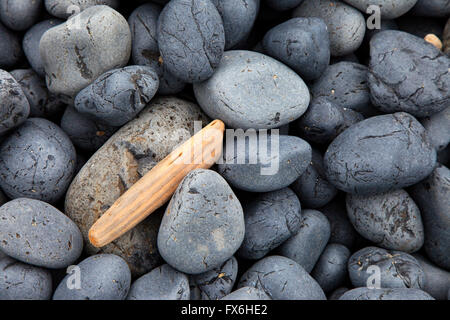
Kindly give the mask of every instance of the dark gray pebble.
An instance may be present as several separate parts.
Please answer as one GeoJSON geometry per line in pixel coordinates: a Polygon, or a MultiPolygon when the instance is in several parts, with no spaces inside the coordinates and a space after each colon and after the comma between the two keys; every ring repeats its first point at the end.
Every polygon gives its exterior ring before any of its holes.
{"type": "Polygon", "coordinates": [[[7,69],[11,68],[19,62],[23,55],[22,49],[19,36],[15,33],[5,27],[0,22],[0,68],[7,68],[7,69]]]}
{"type": "Polygon", "coordinates": [[[3,23],[9,28],[13,30],[20,31],[27,29],[35,23],[39,16],[41,12],[42,7],[42,0],[21,0],[17,1],[4,0],[0,0],[0,18],[3,23]]]}

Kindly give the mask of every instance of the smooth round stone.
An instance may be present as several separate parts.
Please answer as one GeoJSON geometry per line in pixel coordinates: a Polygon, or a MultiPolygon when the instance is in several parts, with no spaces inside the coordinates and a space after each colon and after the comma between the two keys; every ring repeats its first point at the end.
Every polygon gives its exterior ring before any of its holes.
{"type": "Polygon", "coordinates": [[[424,257],[418,254],[412,255],[415,257],[423,269],[425,274],[425,282],[423,290],[438,300],[447,300],[447,293],[450,288],[450,272],[449,272],[438,267],[424,257]]]}
{"type": "Polygon", "coordinates": [[[330,237],[330,224],[325,216],[319,211],[306,209],[302,211],[303,219],[299,231],[286,241],[277,249],[277,253],[293,260],[304,268],[309,273],[313,268],[327,244],[330,237]]]}
{"type": "Polygon", "coordinates": [[[294,192],[288,188],[284,188],[276,191],[261,194],[253,198],[248,202],[243,204],[245,224],[245,235],[244,240],[237,253],[238,256],[247,259],[259,259],[265,256],[265,255],[295,234],[301,226],[302,218],[300,202],[294,192]]]}
{"type": "Polygon", "coordinates": [[[3,270],[0,274],[0,300],[50,300],[52,293],[52,278],[50,272],[44,269],[25,264],[8,257],[0,258],[0,270],[3,270]]]}
{"type": "Polygon", "coordinates": [[[450,270],[450,196],[450,170],[444,166],[439,164],[428,178],[414,186],[410,191],[412,197],[420,209],[425,229],[425,241],[424,248],[429,258],[437,265],[447,270],[450,270]]]}
{"type": "Polygon", "coordinates": [[[378,6],[380,9],[381,18],[385,19],[394,19],[403,15],[411,9],[417,2],[417,0],[342,0],[345,2],[358,9],[363,13],[366,13],[367,8],[372,5],[378,6]]]}
{"type": "Polygon", "coordinates": [[[80,256],[83,246],[83,241],[80,231],[72,220],[57,209],[46,203],[38,200],[23,198],[12,200],[0,207],[0,219],[2,222],[0,225],[0,248],[4,253],[13,258],[29,264],[54,269],[66,267],[74,262],[80,256]]]}
{"type": "Polygon", "coordinates": [[[117,8],[119,4],[119,0],[44,0],[46,9],[51,15],[61,18],[66,19],[73,14],[80,12],[92,6],[101,5],[107,5],[113,8],[117,8]]]}
{"type": "Polygon", "coordinates": [[[333,64],[328,67],[319,79],[314,82],[310,87],[312,96],[316,99],[322,97],[327,98],[329,101],[342,108],[348,108],[366,115],[370,110],[370,96],[367,79],[368,71],[367,67],[358,63],[344,61],[333,64]]]}
{"type": "Polygon", "coordinates": [[[319,97],[312,100],[305,114],[296,121],[294,125],[300,133],[300,136],[308,141],[320,144],[329,144],[333,139],[350,126],[357,122],[361,121],[365,118],[360,114],[352,109],[342,108],[333,101],[326,97],[319,97]]]}
{"type": "Polygon", "coordinates": [[[434,168],[436,161],[436,152],[430,142],[422,125],[413,117],[406,113],[401,112],[392,114],[372,117],[357,123],[346,130],[335,139],[329,146],[324,157],[324,163],[327,179],[339,189],[352,194],[367,195],[391,191],[415,184],[429,175],[434,168]]]}
{"type": "Polygon", "coordinates": [[[416,4],[409,13],[415,16],[440,17],[448,17],[450,14],[450,2],[446,0],[418,0],[416,4]]]}
{"type": "Polygon", "coordinates": [[[53,296],[53,300],[124,300],[126,297],[130,288],[131,278],[130,270],[126,262],[118,256],[110,254],[98,254],[90,257],[80,262],[77,266],[80,269],[75,269],[62,280],[56,289],[53,296]],[[74,279],[77,275],[80,276],[80,289],[71,288],[75,283],[74,279]]]}
{"type": "Polygon", "coordinates": [[[183,100],[171,97],[154,99],[136,118],[125,125],[98,150],[88,161],[74,179],[67,193],[65,203],[65,213],[77,223],[86,241],[86,251],[90,254],[99,253],[112,253],[120,256],[126,260],[134,277],[142,275],[161,265],[160,258],[156,245],[156,238],[161,218],[160,213],[156,212],[132,229],[111,243],[99,249],[89,244],[88,237],[88,231],[95,221],[128,189],[160,161],[166,157],[176,146],[185,141],[194,133],[194,121],[201,121],[204,126],[210,121],[201,112],[198,106],[183,100]]]}
{"type": "Polygon", "coordinates": [[[232,257],[222,265],[214,269],[204,273],[196,275],[192,275],[189,277],[190,283],[191,300],[217,300],[221,299],[230,293],[232,290],[236,280],[238,271],[238,263],[235,257],[232,257]]]}
{"type": "Polygon", "coordinates": [[[177,271],[168,265],[164,264],[139,278],[132,284],[128,295],[127,300],[189,300],[190,294],[188,277],[184,274],[177,271]]]}
{"type": "Polygon", "coordinates": [[[218,267],[234,255],[239,248],[244,238],[245,227],[242,206],[234,193],[228,184],[219,174],[211,170],[197,169],[188,173],[176,190],[168,206],[162,220],[158,235],[158,250],[165,261],[179,271],[190,274],[197,274],[206,272],[218,267]]]}
{"type": "Polygon", "coordinates": [[[305,80],[313,80],[319,78],[329,64],[330,60],[330,42],[327,27],[323,20],[319,18],[293,18],[269,30],[264,37],[263,42],[263,46],[265,53],[284,63],[295,71],[305,80]]]}
{"type": "Polygon", "coordinates": [[[172,0],[163,9],[158,20],[158,28],[157,35],[160,52],[163,60],[169,72],[178,78],[185,82],[192,83],[203,81],[211,77],[218,66],[224,52],[225,40],[224,27],[219,13],[213,3],[208,0],[172,0]]]}
{"type": "Polygon", "coordinates": [[[326,300],[325,294],[318,284],[308,273],[305,269],[293,260],[280,256],[270,256],[260,260],[247,270],[242,276],[238,284],[238,288],[247,287],[253,287],[264,291],[270,297],[275,300],[326,300]]]}
{"type": "Polygon", "coordinates": [[[10,72],[12,75],[20,85],[30,105],[30,117],[50,117],[62,112],[65,105],[58,96],[49,92],[43,79],[32,69],[18,69],[10,72]]]}
{"type": "Polygon", "coordinates": [[[58,93],[73,97],[81,90],[91,83],[102,74],[111,69],[122,67],[127,64],[131,51],[131,33],[128,23],[122,15],[110,7],[102,5],[87,8],[79,14],[70,18],[64,23],[56,26],[45,32],[40,41],[40,54],[45,70],[47,86],[51,92],[58,93]]]}
{"type": "Polygon", "coordinates": [[[311,273],[311,275],[319,284],[326,293],[333,291],[345,282],[347,275],[347,263],[351,254],[348,248],[340,244],[330,243],[332,244],[327,245],[320,257],[311,273]]]}
{"type": "Polygon", "coordinates": [[[243,287],[241,288],[236,290],[221,299],[222,300],[234,300],[238,301],[245,300],[271,300],[271,298],[262,290],[251,287],[243,287]]]}
{"type": "Polygon", "coordinates": [[[303,1],[293,12],[293,17],[315,17],[323,19],[328,28],[330,40],[330,47],[331,55],[336,56],[341,56],[349,54],[355,51],[359,48],[363,41],[366,27],[366,22],[361,12],[350,6],[339,1],[323,0],[318,0],[314,1],[303,1]]]}
{"type": "Polygon", "coordinates": [[[301,176],[290,186],[297,195],[304,207],[313,209],[322,207],[331,201],[336,195],[338,191],[326,178],[323,166],[323,158],[319,151],[312,149],[312,157],[309,165],[301,176]]]}
{"type": "Polygon", "coordinates": [[[421,119],[421,123],[424,127],[426,129],[427,135],[430,138],[431,142],[437,151],[440,151],[446,148],[450,142],[450,107],[446,107],[443,111],[421,119]]]}
{"type": "Polygon", "coordinates": [[[265,55],[255,52],[239,50],[225,52],[218,68],[211,78],[201,83],[194,84],[194,90],[196,98],[203,110],[212,118],[222,119],[229,127],[246,129],[251,128],[259,129],[264,128],[276,128],[293,121],[300,117],[306,110],[310,100],[308,88],[301,78],[292,70],[278,61],[265,55]]]}
{"type": "Polygon", "coordinates": [[[335,290],[328,296],[328,300],[339,300],[339,299],[345,292],[349,291],[349,289],[345,287],[341,287],[335,290]]]}
{"type": "Polygon", "coordinates": [[[0,134],[3,134],[9,130],[20,125],[28,118],[30,111],[30,106],[26,96],[23,91],[20,85],[13,77],[10,73],[0,69],[0,99],[1,103],[0,116],[0,134]]]}
{"type": "Polygon", "coordinates": [[[357,239],[357,233],[350,221],[347,214],[346,210],[345,203],[341,202],[341,199],[338,195],[335,199],[319,209],[328,220],[331,229],[331,233],[329,243],[338,243],[343,245],[350,249],[353,248],[357,239]]]}
{"type": "Polygon", "coordinates": [[[109,71],[103,74],[76,96],[74,106],[80,113],[95,121],[111,126],[121,126],[131,120],[147,105],[157,92],[159,84],[158,76],[151,67],[141,66],[129,66],[122,68],[109,71]]]}
{"type": "Polygon", "coordinates": [[[89,119],[83,115],[76,111],[75,107],[68,105],[61,119],[61,129],[65,132],[76,147],[87,151],[94,152],[100,148],[119,128],[97,123],[89,119]]]}
{"type": "Polygon", "coordinates": [[[248,0],[244,1],[240,0],[210,0],[216,7],[219,13],[222,18],[225,35],[225,49],[229,49],[244,41],[248,37],[256,19],[259,10],[260,0],[248,0]]]}
{"type": "Polygon", "coordinates": [[[23,55],[19,36],[5,27],[0,22],[0,68],[11,68],[18,63],[23,55]]]}
{"type": "Polygon", "coordinates": [[[169,72],[160,55],[157,39],[157,23],[159,15],[161,11],[161,7],[152,3],[148,3],[136,8],[131,14],[128,19],[131,31],[132,39],[132,60],[137,65],[145,65],[153,67],[159,76],[159,87],[158,92],[161,94],[174,94],[179,92],[184,88],[185,83],[175,77],[169,72]]]}
{"type": "Polygon", "coordinates": [[[341,296],[339,300],[435,300],[430,295],[423,291],[419,289],[411,288],[396,288],[390,289],[386,288],[380,289],[372,289],[370,288],[363,287],[349,290],[341,296]]]}
{"type": "Polygon", "coordinates": [[[25,34],[23,38],[22,43],[23,50],[28,61],[30,65],[37,74],[42,77],[45,77],[45,72],[43,63],[40,55],[39,46],[40,40],[43,34],[48,30],[64,22],[58,19],[48,19],[40,22],[32,26],[25,34]]]}
{"type": "Polygon", "coordinates": [[[407,192],[401,189],[392,192],[368,196],[363,196],[347,194],[346,201],[347,212],[350,220],[356,230],[364,237],[380,247],[407,252],[414,252],[420,249],[424,242],[424,230],[419,209],[407,192]]]}
{"type": "Polygon", "coordinates": [[[27,197],[53,203],[63,196],[73,176],[76,163],[76,154],[74,146],[67,135],[55,124],[45,119],[39,118],[30,118],[6,138],[0,146],[0,185],[3,190],[10,198],[27,197]]]}
{"type": "Polygon", "coordinates": [[[263,137],[257,136],[255,131],[252,139],[252,132],[248,131],[250,137],[245,137],[244,134],[238,136],[237,140],[227,138],[223,153],[223,160],[218,166],[218,171],[232,186],[242,190],[253,192],[266,192],[278,190],[288,186],[296,180],[307,168],[311,160],[311,146],[305,141],[300,138],[294,136],[280,135],[270,135],[266,136],[267,140],[265,149],[263,137]]]}
{"type": "Polygon", "coordinates": [[[450,105],[450,75],[448,71],[450,67],[450,58],[435,47],[418,37],[401,31],[388,30],[379,33],[372,38],[370,45],[369,84],[372,103],[383,112],[390,113],[398,111],[403,111],[419,117],[428,116],[441,111],[450,105]]]}
{"type": "Polygon", "coordinates": [[[283,11],[292,9],[296,7],[304,1],[305,0],[265,0],[265,3],[267,3],[267,5],[276,10],[283,11]]]}
{"type": "Polygon", "coordinates": [[[4,25],[9,28],[13,30],[20,31],[25,30],[32,26],[39,16],[41,12],[42,6],[42,0],[24,0],[16,1],[4,0],[0,0],[0,18],[4,25]]]}
{"type": "Polygon", "coordinates": [[[399,251],[388,251],[384,249],[375,247],[366,247],[354,253],[350,258],[348,262],[348,270],[351,281],[354,287],[360,287],[373,286],[376,284],[371,282],[372,278],[377,278],[376,271],[370,269],[379,268],[380,284],[381,288],[416,288],[420,289],[424,288],[425,280],[425,274],[423,269],[414,257],[406,253],[399,251]]]}

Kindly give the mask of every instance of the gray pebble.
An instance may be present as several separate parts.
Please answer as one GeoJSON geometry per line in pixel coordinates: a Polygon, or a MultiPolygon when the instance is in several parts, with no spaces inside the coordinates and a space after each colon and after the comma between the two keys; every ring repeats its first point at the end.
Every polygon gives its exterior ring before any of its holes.
{"type": "Polygon", "coordinates": [[[157,23],[159,15],[161,11],[161,7],[155,4],[148,3],[136,8],[131,14],[128,19],[131,31],[132,39],[132,60],[137,65],[145,65],[153,67],[159,76],[159,87],[158,92],[161,94],[174,94],[179,92],[185,87],[185,83],[172,75],[168,70],[161,57],[157,40],[157,23]]]}
{"type": "Polygon", "coordinates": [[[413,117],[406,113],[400,112],[392,114],[377,116],[361,121],[347,129],[330,144],[324,156],[324,163],[327,179],[339,189],[349,193],[364,195],[386,192],[415,184],[429,175],[434,168],[436,161],[436,152],[430,142],[422,125],[413,117]]]}
{"type": "Polygon", "coordinates": [[[279,190],[267,193],[260,194],[243,204],[245,224],[245,235],[244,240],[237,253],[238,256],[247,259],[260,259],[296,233],[300,228],[302,220],[301,207],[300,202],[294,192],[288,188],[284,188],[279,190]]]}
{"type": "Polygon", "coordinates": [[[435,47],[423,39],[401,31],[388,30],[379,33],[373,37],[370,43],[370,61],[368,77],[372,103],[383,112],[390,113],[398,111],[404,111],[419,117],[428,116],[443,110],[450,105],[450,58],[435,47]]]}
{"type": "Polygon", "coordinates": [[[135,280],[131,286],[127,299],[128,300],[188,300],[190,296],[188,277],[184,274],[177,271],[168,265],[164,264],[148,273],[135,280]]]}
{"type": "Polygon", "coordinates": [[[256,288],[250,287],[243,287],[241,288],[236,290],[221,299],[222,300],[239,300],[237,301],[246,300],[271,300],[271,298],[262,290],[256,288]]]}
{"type": "Polygon", "coordinates": [[[347,275],[347,263],[351,254],[348,248],[340,244],[331,243],[326,246],[315,266],[311,273],[311,275],[319,284],[326,294],[337,288],[345,282],[347,275]]]}
{"type": "Polygon", "coordinates": [[[427,132],[427,136],[430,138],[431,142],[437,151],[440,151],[446,148],[450,142],[450,106],[442,111],[434,114],[429,117],[425,117],[420,120],[427,132]]]}
{"type": "Polygon", "coordinates": [[[304,172],[291,186],[299,198],[299,199],[304,207],[313,209],[323,207],[332,200],[336,195],[338,191],[326,178],[323,166],[323,158],[319,151],[312,149],[312,157],[309,165],[304,172]]]}
{"type": "Polygon", "coordinates": [[[131,33],[127,22],[122,15],[110,7],[102,5],[87,8],[79,14],[70,18],[64,23],[54,27],[45,32],[40,41],[40,54],[45,69],[47,86],[51,92],[63,94],[73,97],[82,89],[91,83],[99,76],[109,70],[127,65],[131,51],[131,33]]]}
{"type": "Polygon", "coordinates": [[[119,4],[119,0],[44,0],[47,11],[54,16],[61,18],[66,19],[70,16],[75,13],[80,12],[92,6],[99,5],[107,5],[113,8],[117,8],[119,4]]]}
{"type": "Polygon", "coordinates": [[[303,267],[307,272],[311,272],[313,268],[327,244],[330,237],[330,224],[325,216],[319,211],[306,209],[302,211],[303,219],[299,230],[279,247],[277,251],[280,255],[287,257],[293,260],[303,267]]]}
{"type": "Polygon", "coordinates": [[[8,257],[0,259],[0,300],[50,300],[52,293],[52,278],[50,272],[44,269],[25,264],[8,257]]]}
{"type": "Polygon", "coordinates": [[[325,206],[318,209],[325,215],[328,220],[330,224],[331,232],[330,239],[329,243],[338,243],[342,244],[348,248],[353,248],[357,239],[357,233],[349,220],[348,216],[346,211],[345,204],[340,201],[340,197],[338,196],[332,201],[325,205],[325,206]]]}
{"type": "Polygon", "coordinates": [[[0,68],[7,68],[7,69],[11,68],[19,62],[23,55],[22,49],[19,36],[15,33],[5,27],[0,22],[0,68]]]}
{"type": "Polygon", "coordinates": [[[313,80],[319,78],[329,64],[330,60],[330,41],[326,25],[321,18],[312,18],[293,18],[269,30],[264,37],[263,42],[264,51],[269,55],[279,60],[289,66],[301,76],[305,80],[313,80]]]}
{"type": "Polygon", "coordinates": [[[425,282],[425,274],[423,269],[417,260],[412,256],[406,253],[399,251],[390,251],[376,247],[366,247],[354,253],[350,258],[348,262],[348,270],[351,281],[354,287],[376,286],[376,270],[372,269],[375,267],[379,268],[379,284],[381,288],[416,288],[420,289],[424,288],[425,282]]]}
{"type": "Polygon", "coordinates": [[[46,203],[38,200],[23,198],[12,200],[0,207],[0,220],[3,222],[0,225],[0,249],[9,256],[20,261],[38,266],[57,269],[66,267],[72,263],[80,256],[83,246],[83,241],[80,231],[77,227],[74,222],[57,209],[46,203]]]}
{"type": "Polygon", "coordinates": [[[23,38],[22,44],[25,55],[30,65],[38,75],[45,78],[45,72],[43,63],[40,54],[39,50],[39,46],[40,40],[43,34],[48,30],[64,22],[58,19],[48,19],[40,22],[32,26],[25,34],[23,38]]]}
{"type": "Polygon", "coordinates": [[[75,110],[74,106],[68,106],[65,111],[61,119],[61,129],[65,132],[76,147],[88,151],[93,152],[100,148],[118,129],[118,128],[97,123],[89,119],[75,110]]]}
{"type": "Polygon", "coordinates": [[[159,84],[159,80],[157,75],[152,68],[144,66],[127,66],[127,67],[112,70],[105,73],[98,78],[91,84],[79,92],[76,97],[74,107],[82,114],[95,121],[111,126],[121,126],[131,120],[147,105],[157,92],[159,84]]]}
{"type": "Polygon", "coordinates": [[[65,105],[61,99],[56,95],[49,92],[43,79],[32,69],[18,69],[10,72],[11,74],[21,86],[22,90],[27,98],[30,106],[30,117],[49,117],[54,116],[63,111],[65,105]]]}
{"type": "Polygon", "coordinates": [[[363,288],[358,288],[348,291],[341,296],[339,300],[435,300],[430,295],[420,289],[410,288],[374,289],[362,287],[363,288]]]}
{"type": "Polygon", "coordinates": [[[0,116],[0,135],[6,132],[12,128],[16,127],[23,123],[28,118],[30,111],[30,106],[26,96],[23,91],[20,85],[13,77],[10,73],[0,69],[0,99],[1,103],[0,116]]]}
{"type": "Polygon", "coordinates": [[[413,255],[420,264],[424,271],[425,275],[425,284],[423,290],[438,300],[447,300],[447,294],[450,289],[450,272],[442,269],[438,267],[424,257],[418,254],[413,255]]]}
{"type": "Polygon", "coordinates": [[[348,216],[354,227],[362,236],[380,247],[407,252],[414,252],[420,249],[424,242],[424,231],[421,217],[419,209],[407,192],[401,189],[386,193],[367,196],[363,196],[347,194],[346,201],[348,216]]]}
{"type": "Polygon", "coordinates": [[[450,2],[447,0],[418,0],[416,4],[413,8],[409,13],[415,16],[440,17],[448,17],[450,14],[450,2]]]}
{"type": "Polygon", "coordinates": [[[236,280],[238,271],[238,263],[235,257],[232,257],[222,265],[210,271],[200,274],[190,276],[190,282],[191,300],[220,300],[231,292],[236,280]]]}
{"type": "Polygon", "coordinates": [[[225,33],[225,49],[229,49],[244,41],[249,35],[258,14],[260,4],[260,0],[248,0],[244,1],[240,0],[210,0],[216,7],[222,19],[225,33]]]}
{"type": "Polygon", "coordinates": [[[39,16],[42,8],[42,0],[21,0],[17,1],[4,0],[0,0],[0,18],[3,23],[9,28],[13,30],[20,31],[27,29],[35,23],[39,16]]]}
{"type": "Polygon", "coordinates": [[[431,175],[426,179],[413,187],[410,192],[412,197],[420,209],[425,229],[425,241],[424,248],[429,258],[437,265],[447,270],[450,270],[450,196],[450,170],[445,166],[438,164],[437,168],[433,171],[431,175]]]}
{"type": "Polygon", "coordinates": [[[310,100],[308,88],[300,77],[293,71],[275,59],[259,53],[241,50],[225,52],[218,69],[211,78],[202,83],[194,84],[194,90],[197,100],[204,111],[212,118],[218,118],[224,121],[229,127],[246,129],[251,128],[276,128],[293,121],[301,116],[306,110],[310,100]]]}
{"type": "Polygon", "coordinates": [[[0,146],[0,185],[3,190],[10,198],[27,197],[53,203],[63,196],[73,176],[76,163],[76,154],[74,146],[67,135],[55,124],[45,119],[39,118],[30,118],[6,138],[0,146]]]}
{"type": "Polygon", "coordinates": [[[53,300],[124,300],[126,297],[130,288],[131,276],[129,268],[125,261],[118,256],[110,254],[98,254],[90,257],[80,262],[77,266],[79,271],[76,269],[68,274],[59,284],[54,293],[53,300]],[[80,278],[80,288],[76,289],[71,287],[75,284],[73,278],[78,275],[80,278]]]}
{"type": "Polygon", "coordinates": [[[238,287],[253,287],[265,291],[268,296],[275,300],[326,300],[325,294],[318,284],[308,273],[305,269],[293,260],[280,256],[269,256],[258,261],[243,274],[239,282],[238,287]]]}
{"type": "Polygon", "coordinates": [[[332,56],[341,56],[349,54],[357,50],[363,41],[366,27],[366,22],[363,15],[359,11],[352,7],[339,1],[323,0],[317,0],[315,1],[305,1],[293,11],[293,17],[317,17],[323,19],[327,26],[330,38],[330,48],[332,56]]]}
{"type": "Polygon", "coordinates": [[[307,142],[300,138],[294,136],[280,135],[268,135],[265,150],[264,149],[264,137],[255,134],[248,137],[244,135],[239,135],[237,139],[227,138],[223,153],[223,161],[218,166],[218,171],[232,186],[242,190],[253,192],[266,192],[278,190],[288,186],[296,180],[307,168],[311,160],[311,147],[307,142]]]}
{"type": "Polygon", "coordinates": [[[197,169],[188,173],[180,184],[172,197],[162,221],[158,235],[158,249],[164,260],[179,271],[190,274],[197,274],[206,272],[218,267],[231,257],[237,251],[243,240],[245,229],[243,212],[241,204],[225,180],[217,173],[211,170],[197,169]]]}
{"type": "Polygon", "coordinates": [[[361,12],[366,13],[367,8],[372,5],[379,6],[381,15],[384,19],[394,19],[403,15],[411,9],[416,4],[417,0],[342,0],[345,2],[360,10],[361,12]]]}
{"type": "Polygon", "coordinates": [[[158,29],[157,34],[159,47],[162,58],[169,72],[178,78],[189,83],[200,82],[210,78],[218,66],[224,50],[225,42],[225,36],[223,23],[218,11],[212,2],[208,0],[172,0],[163,9],[158,20],[158,29]]]}

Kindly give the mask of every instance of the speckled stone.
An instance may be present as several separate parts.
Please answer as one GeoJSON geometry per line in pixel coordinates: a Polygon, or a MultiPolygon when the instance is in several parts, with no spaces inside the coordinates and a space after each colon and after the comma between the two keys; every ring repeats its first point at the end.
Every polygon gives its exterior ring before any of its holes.
{"type": "Polygon", "coordinates": [[[50,272],[42,268],[32,266],[20,262],[8,257],[0,258],[0,300],[50,300],[52,293],[52,278],[50,272]]]}
{"type": "Polygon", "coordinates": [[[211,118],[218,118],[224,121],[229,127],[246,129],[251,128],[259,129],[264,128],[276,128],[293,121],[300,117],[306,110],[310,100],[308,88],[300,77],[292,70],[278,61],[260,53],[242,50],[235,50],[225,52],[220,64],[212,77],[205,82],[194,84],[195,97],[202,108],[211,118]]]}
{"type": "Polygon", "coordinates": [[[182,273],[177,271],[168,265],[165,264],[142,276],[133,282],[128,295],[127,300],[188,300],[190,296],[189,283],[188,276],[182,273]]]}
{"type": "Polygon", "coordinates": [[[346,200],[346,204],[348,216],[351,222],[360,235],[374,243],[376,245],[384,248],[402,251],[411,253],[420,249],[424,242],[424,231],[419,208],[405,190],[399,189],[391,192],[369,196],[363,196],[347,194],[346,200]]]}
{"type": "Polygon", "coordinates": [[[42,267],[51,268],[63,268],[73,263],[80,256],[83,246],[83,241],[80,231],[74,223],[70,219],[57,209],[46,203],[38,200],[23,198],[12,200],[0,207],[0,219],[2,222],[0,225],[0,249],[9,256],[20,261],[42,267]]]}
{"type": "Polygon", "coordinates": [[[352,194],[368,195],[390,191],[412,185],[427,177],[432,171],[436,163],[436,152],[430,142],[422,125],[413,117],[405,112],[391,114],[372,117],[357,123],[346,130],[335,139],[329,146],[324,157],[324,163],[327,179],[339,189],[352,194]]]}
{"type": "Polygon", "coordinates": [[[117,8],[119,4],[119,0],[45,0],[45,6],[48,12],[54,16],[65,19],[75,13],[73,9],[78,7],[80,12],[92,6],[99,5],[107,5],[113,8],[117,8]]]}
{"type": "Polygon", "coordinates": [[[222,300],[239,300],[237,301],[244,300],[271,300],[271,298],[263,291],[262,290],[251,287],[243,287],[241,288],[236,290],[221,299],[222,300]]]}
{"type": "Polygon", "coordinates": [[[54,27],[44,33],[40,41],[40,54],[45,70],[47,86],[51,92],[63,94],[72,97],[106,71],[126,65],[129,59],[131,51],[131,33],[128,23],[122,15],[110,7],[102,5],[87,8],[79,14],[70,18],[64,23],[54,27]]]}
{"type": "Polygon", "coordinates": [[[270,297],[275,300],[326,300],[325,294],[318,284],[308,273],[304,268],[294,261],[288,258],[280,256],[269,256],[258,261],[243,274],[239,282],[238,287],[254,287],[264,291],[270,297]]]}
{"type": "Polygon", "coordinates": [[[399,251],[388,251],[384,249],[376,247],[366,247],[354,253],[350,258],[348,262],[348,270],[351,281],[354,287],[363,287],[372,285],[370,277],[374,271],[367,269],[370,267],[378,267],[380,271],[380,284],[381,288],[415,288],[420,289],[424,288],[425,280],[425,274],[423,269],[417,260],[412,256],[406,253],[399,251]]]}
{"type": "Polygon", "coordinates": [[[130,288],[131,278],[130,271],[125,261],[121,258],[115,255],[109,254],[100,254],[89,257],[78,264],[80,280],[80,289],[71,289],[69,288],[77,271],[73,271],[66,276],[59,284],[54,293],[53,300],[124,300],[126,297],[130,288]]]}
{"type": "Polygon", "coordinates": [[[277,253],[293,260],[303,267],[307,272],[311,272],[313,268],[327,244],[330,237],[330,224],[325,216],[319,211],[306,209],[302,211],[303,219],[299,231],[286,241],[278,248],[277,253]]]}
{"type": "MultiPolygon", "coordinates": [[[[88,241],[88,230],[92,225],[122,194],[154,166],[171,152],[175,146],[189,138],[194,133],[194,121],[202,121],[205,126],[209,121],[201,112],[197,105],[172,97],[154,99],[135,119],[125,125],[98,150],[88,161],[72,182],[66,196],[65,211],[79,226],[86,241],[88,241]]],[[[91,254],[98,252],[117,254],[127,261],[134,276],[142,275],[160,265],[160,258],[156,246],[156,239],[161,215],[154,212],[149,218],[107,246],[98,249],[87,243],[86,246],[87,252],[91,254]]]]}
{"type": "Polygon", "coordinates": [[[362,288],[358,288],[348,291],[341,296],[339,300],[435,300],[430,295],[419,289],[411,288],[376,289],[372,289],[363,287],[362,288]]]}
{"type": "Polygon", "coordinates": [[[173,195],[162,220],[158,236],[158,250],[165,261],[179,271],[190,274],[197,274],[206,272],[218,267],[234,255],[243,241],[245,229],[243,212],[241,204],[227,182],[215,171],[202,169],[197,169],[188,173],[182,181],[173,195]]]}

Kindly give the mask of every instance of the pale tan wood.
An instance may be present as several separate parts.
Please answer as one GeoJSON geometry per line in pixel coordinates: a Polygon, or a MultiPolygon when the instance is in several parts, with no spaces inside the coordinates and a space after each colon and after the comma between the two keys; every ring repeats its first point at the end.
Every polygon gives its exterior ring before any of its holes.
{"type": "Polygon", "coordinates": [[[222,152],[224,130],[225,126],[221,120],[214,120],[184,143],[173,151],[147,173],[120,197],[116,201],[94,224],[89,231],[89,241],[96,247],[102,247],[113,241],[134,227],[149,215],[168,201],[182,180],[190,171],[200,168],[210,168],[218,159],[222,152]]]}

